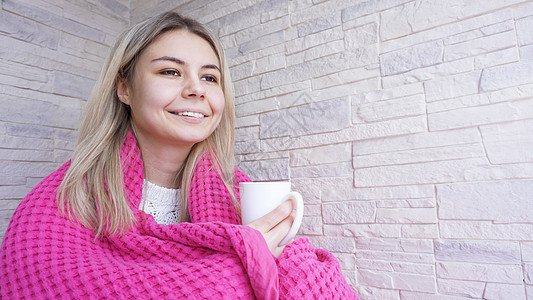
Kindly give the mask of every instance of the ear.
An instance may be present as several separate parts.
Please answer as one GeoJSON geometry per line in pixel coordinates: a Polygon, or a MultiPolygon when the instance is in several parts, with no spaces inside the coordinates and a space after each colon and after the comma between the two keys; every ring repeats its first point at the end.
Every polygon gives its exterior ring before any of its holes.
{"type": "Polygon", "coordinates": [[[117,95],[120,101],[125,104],[130,105],[130,91],[129,86],[126,80],[119,75],[118,75],[116,81],[117,79],[116,85],[117,83],[117,95]]]}

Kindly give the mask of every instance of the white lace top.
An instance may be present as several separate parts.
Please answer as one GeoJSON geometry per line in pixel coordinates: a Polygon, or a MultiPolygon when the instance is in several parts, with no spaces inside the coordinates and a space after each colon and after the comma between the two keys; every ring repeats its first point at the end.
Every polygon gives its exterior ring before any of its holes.
{"type": "Polygon", "coordinates": [[[180,223],[181,213],[181,207],[179,198],[180,194],[180,189],[170,189],[156,185],[144,179],[143,186],[142,199],[139,208],[141,210],[148,214],[152,215],[157,223],[167,225],[174,223],[180,223]]]}

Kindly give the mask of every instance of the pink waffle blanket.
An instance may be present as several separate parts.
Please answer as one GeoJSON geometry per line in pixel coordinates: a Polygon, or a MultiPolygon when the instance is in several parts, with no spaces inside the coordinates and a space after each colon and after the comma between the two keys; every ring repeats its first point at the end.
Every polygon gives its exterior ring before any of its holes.
{"type": "MultiPolygon", "coordinates": [[[[195,171],[189,200],[192,223],[158,225],[153,218],[138,209],[142,194],[143,168],[140,152],[133,135],[130,131],[121,149],[121,155],[126,191],[132,209],[138,221],[134,229],[123,235],[96,239],[93,232],[69,221],[60,214],[55,203],[56,191],[69,166],[68,162],[43,180],[22,202],[13,215],[0,249],[0,287],[2,299],[183,299],[350,299],[359,299],[342,275],[338,261],[331,253],[313,247],[305,237],[288,244],[280,258],[273,257],[260,233],[246,226],[242,226],[227,190],[213,169],[210,160],[204,157],[195,171]]],[[[250,180],[242,172],[235,170],[236,182],[250,180]]]]}

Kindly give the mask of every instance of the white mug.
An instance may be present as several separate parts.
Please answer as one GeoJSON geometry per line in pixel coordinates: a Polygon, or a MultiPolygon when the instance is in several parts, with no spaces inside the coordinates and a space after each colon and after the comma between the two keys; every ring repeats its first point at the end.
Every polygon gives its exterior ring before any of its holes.
{"type": "Polygon", "coordinates": [[[296,200],[296,216],[289,232],[284,239],[280,242],[279,246],[285,245],[295,237],[301,225],[303,217],[303,208],[304,208],[302,196],[297,192],[291,192],[291,182],[241,182],[239,185],[240,190],[241,210],[242,223],[246,225],[266,215],[288,199],[292,198],[296,200]]]}

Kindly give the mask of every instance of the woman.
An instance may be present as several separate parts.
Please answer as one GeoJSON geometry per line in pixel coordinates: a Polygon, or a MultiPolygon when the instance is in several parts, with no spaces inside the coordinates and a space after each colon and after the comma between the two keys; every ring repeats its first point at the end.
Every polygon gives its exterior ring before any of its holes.
{"type": "Polygon", "coordinates": [[[247,226],[240,225],[238,182],[250,180],[233,167],[233,101],[228,70],[219,41],[198,23],[170,11],[140,23],[123,34],[113,49],[89,100],[80,128],[78,142],[72,160],[43,180],[22,202],[13,216],[0,251],[0,287],[3,299],[23,298],[207,298],[224,299],[328,298],[357,299],[356,295],[343,278],[338,263],[330,253],[312,248],[307,239],[299,239],[284,247],[277,246],[292,224],[292,204],[288,201],[266,216],[247,226]]]}

